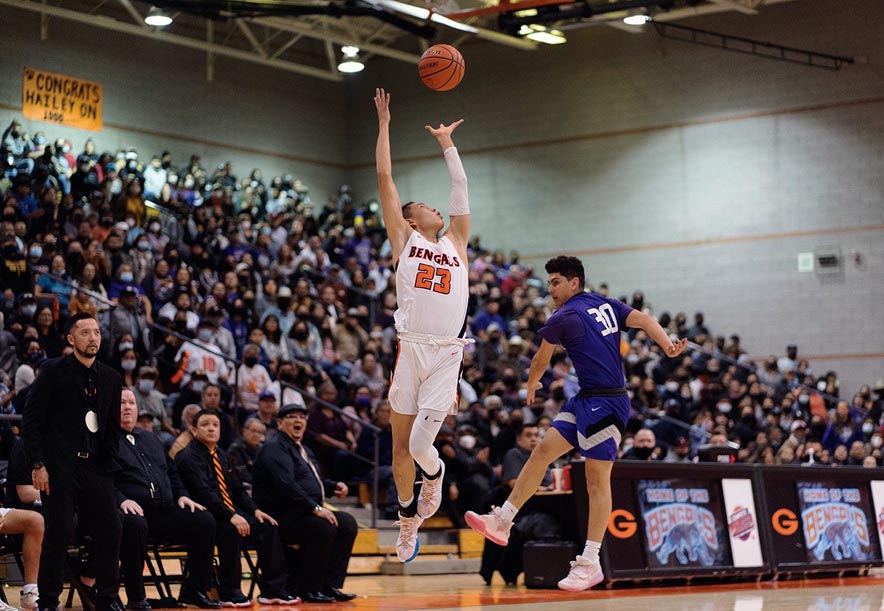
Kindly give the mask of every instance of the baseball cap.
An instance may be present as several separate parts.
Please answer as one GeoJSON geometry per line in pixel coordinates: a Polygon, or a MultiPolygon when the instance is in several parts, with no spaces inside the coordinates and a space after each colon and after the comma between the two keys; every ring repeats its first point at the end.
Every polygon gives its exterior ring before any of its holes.
{"type": "Polygon", "coordinates": [[[276,394],[268,390],[266,390],[261,392],[258,398],[259,400],[270,399],[276,400],[276,394]]]}
{"type": "Polygon", "coordinates": [[[492,322],[486,327],[486,331],[490,333],[493,332],[497,331],[501,331],[501,328],[499,324],[495,322],[492,322]]]}
{"type": "Polygon", "coordinates": [[[290,413],[297,412],[308,413],[307,407],[304,405],[296,403],[288,404],[281,407],[277,413],[277,417],[281,419],[290,413]]]}
{"type": "Polygon", "coordinates": [[[283,286],[278,289],[277,293],[277,297],[281,297],[286,298],[292,296],[292,292],[290,287],[286,286],[283,286]]]}
{"type": "Polygon", "coordinates": [[[807,425],[805,421],[801,420],[795,420],[791,425],[790,432],[794,432],[799,429],[806,429],[807,425]]]}
{"type": "Polygon", "coordinates": [[[125,287],[124,287],[121,292],[122,295],[137,295],[138,293],[134,286],[129,285],[125,287]]]}

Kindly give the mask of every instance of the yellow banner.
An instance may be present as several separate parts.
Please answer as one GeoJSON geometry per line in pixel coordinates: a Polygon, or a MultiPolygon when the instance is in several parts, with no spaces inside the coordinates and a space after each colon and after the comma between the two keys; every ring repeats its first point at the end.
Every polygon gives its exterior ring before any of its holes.
{"type": "Polygon", "coordinates": [[[47,72],[31,68],[25,68],[24,73],[22,93],[22,113],[24,118],[58,124],[93,131],[100,131],[102,127],[102,113],[103,97],[102,88],[100,84],[64,75],[47,72]]]}

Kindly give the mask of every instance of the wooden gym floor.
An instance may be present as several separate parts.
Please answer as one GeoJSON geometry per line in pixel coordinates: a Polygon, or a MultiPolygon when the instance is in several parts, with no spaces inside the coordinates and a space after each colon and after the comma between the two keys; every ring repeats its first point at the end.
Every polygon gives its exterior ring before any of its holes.
{"type": "MultiPolygon", "coordinates": [[[[524,586],[508,587],[496,581],[490,586],[485,586],[478,575],[388,576],[372,576],[348,577],[344,590],[360,594],[354,602],[331,604],[302,604],[293,608],[308,611],[409,611],[423,609],[442,611],[457,609],[476,610],[498,608],[508,611],[650,611],[788,611],[884,611],[884,578],[856,577],[840,579],[818,579],[702,586],[626,588],[571,593],[554,590],[528,590],[524,586]]],[[[9,588],[10,604],[18,603],[18,588],[9,588]]],[[[282,610],[278,607],[264,607],[261,611],[282,610]]],[[[80,602],[75,598],[75,610],[80,602]]]]}

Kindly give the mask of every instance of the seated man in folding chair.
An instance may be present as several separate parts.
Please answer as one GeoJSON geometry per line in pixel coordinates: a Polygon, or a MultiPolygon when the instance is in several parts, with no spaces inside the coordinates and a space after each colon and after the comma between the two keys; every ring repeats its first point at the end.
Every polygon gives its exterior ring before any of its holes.
{"type": "Polygon", "coordinates": [[[194,439],[175,457],[175,465],[193,500],[206,507],[216,519],[216,543],[219,558],[218,589],[221,605],[227,607],[251,607],[254,602],[242,593],[241,550],[250,542],[258,549],[258,585],[261,591],[258,600],[261,605],[293,605],[301,602],[299,598],[291,596],[286,592],[287,575],[283,549],[276,527],[278,523],[271,516],[258,509],[237,476],[228,454],[218,446],[221,426],[218,411],[202,410],[194,416],[192,430],[194,439]]]}
{"type": "Polygon", "coordinates": [[[168,457],[160,440],[151,432],[135,426],[138,410],[135,394],[125,387],[121,392],[120,425],[122,429],[118,459],[121,468],[114,474],[117,502],[124,515],[120,559],[127,597],[127,608],[134,611],[146,611],[151,608],[145,597],[143,570],[149,536],[156,542],[186,543],[188,547],[187,563],[188,573],[178,598],[179,602],[207,609],[221,608],[221,604],[207,597],[212,571],[213,552],[215,537],[215,519],[205,508],[190,499],[174,465],[168,457]]]}

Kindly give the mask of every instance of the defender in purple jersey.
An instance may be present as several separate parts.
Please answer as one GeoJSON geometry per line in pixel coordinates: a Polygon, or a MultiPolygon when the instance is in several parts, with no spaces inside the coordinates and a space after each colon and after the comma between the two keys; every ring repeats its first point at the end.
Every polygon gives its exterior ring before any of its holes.
{"type": "Polygon", "coordinates": [[[590,511],[585,550],[571,564],[570,573],[557,584],[563,590],[582,591],[604,580],[599,560],[599,552],[612,507],[610,480],[611,471],[630,410],[620,355],[620,332],[628,327],[642,329],[672,358],[684,352],[687,340],[672,341],[655,319],[618,301],[584,291],[585,275],[581,261],[575,257],[559,256],[548,261],[545,267],[548,274],[549,291],[558,309],[537,333],[543,340],[531,363],[526,402],[531,406],[536,391],[542,387],[540,381],[558,344],[567,351],[576,371],[581,391],[564,405],[547,434],[531,454],[505,504],[484,515],[466,512],[466,523],[496,544],[506,545],[515,514],[537,490],[549,464],[574,448],[586,459],[585,469],[590,511]]]}

